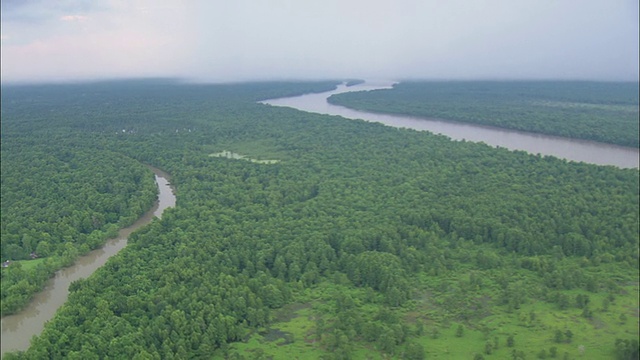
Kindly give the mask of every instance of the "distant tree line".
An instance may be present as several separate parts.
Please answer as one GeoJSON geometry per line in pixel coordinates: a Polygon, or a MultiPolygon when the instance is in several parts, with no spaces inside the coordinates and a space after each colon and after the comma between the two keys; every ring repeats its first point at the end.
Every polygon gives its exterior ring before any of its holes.
{"type": "Polygon", "coordinates": [[[576,138],[634,147],[639,147],[639,87],[637,82],[536,81],[429,81],[419,82],[409,81],[396,84],[393,89],[364,92],[351,92],[334,95],[329,98],[330,103],[368,111],[459,121],[572,138],[576,138]]]}

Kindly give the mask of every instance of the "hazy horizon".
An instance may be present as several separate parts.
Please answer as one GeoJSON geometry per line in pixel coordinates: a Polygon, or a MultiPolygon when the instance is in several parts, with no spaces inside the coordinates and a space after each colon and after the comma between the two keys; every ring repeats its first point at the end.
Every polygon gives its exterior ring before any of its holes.
{"type": "Polygon", "coordinates": [[[435,80],[540,80],[638,81],[638,1],[523,1],[489,0],[481,3],[458,0],[445,2],[409,0],[391,1],[283,1],[260,2],[245,0],[232,2],[210,1],[148,1],[100,0],[94,1],[64,0],[53,3],[42,0],[2,0],[1,19],[1,83],[69,82],[139,78],[168,78],[199,82],[226,82],[349,79],[435,80]]]}

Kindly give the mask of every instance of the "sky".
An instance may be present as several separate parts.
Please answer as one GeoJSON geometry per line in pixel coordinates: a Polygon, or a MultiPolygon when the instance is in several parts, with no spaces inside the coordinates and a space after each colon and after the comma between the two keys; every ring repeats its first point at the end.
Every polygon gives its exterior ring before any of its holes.
{"type": "Polygon", "coordinates": [[[257,80],[330,79],[566,79],[620,81],[638,81],[639,47],[638,0],[291,0],[1,0],[1,82],[41,82],[138,77],[175,77],[204,82],[231,82],[257,80]]]}

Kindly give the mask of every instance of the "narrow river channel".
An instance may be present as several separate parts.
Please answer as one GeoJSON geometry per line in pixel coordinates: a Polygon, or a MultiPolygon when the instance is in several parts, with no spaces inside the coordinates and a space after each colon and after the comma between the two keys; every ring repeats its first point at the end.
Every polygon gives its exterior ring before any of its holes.
{"type": "Polygon", "coordinates": [[[639,152],[637,148],[624,147],[595,142],[510,130],[499,128],[444,120],[372,113],[329,104],[327,98],[335,94],[357,91],[366,91],[391,88],[393,84],[391,81],[369,82],[349,87],[340,84],[334,91],[292,97],[266,100],[260,103],[276,106],[289,107],[304,111],[316,113],[341,116],[348,119],[360,119],[372,122],[378,122],[392,127],[407,128],[431,132],[447,136],[454,140],[463,140],[475,142],[483,142],[491,146],[501,147],[513,150],[520,150],[535,154],[548,155],[572,161],[582,162],[600,165],[611,165],[623,168],[638,168],[639,152]]]}
{"type": "Polygon", "coordinates": [[[176,200],[173,187],[169,183],[169,176],[160,170],[151,168],[155,175],[155,179],[159,189],[158,199],[152,209],[147,212],[132,225],[119,231],[117,238],[109,240],[102,248],[94,250],[78,259],[72,266],[58,271],[53,278],[49,280],[44,290],[37,294],[27,308],[18,313],[4,317],[1,321],[1,354],[10,351],[26,350],[29,346],[33,336],[41,333],[46,322],[53,318],[58,308],[62,306],[67,299],[69,285],[74,281],[87,277],[100,267],[106,263],[107,259],[114,255],[126,246],[129,235],[134,231],[150,223],[156,217],[160,217],[165,209],[175,206],[176,200]]]}

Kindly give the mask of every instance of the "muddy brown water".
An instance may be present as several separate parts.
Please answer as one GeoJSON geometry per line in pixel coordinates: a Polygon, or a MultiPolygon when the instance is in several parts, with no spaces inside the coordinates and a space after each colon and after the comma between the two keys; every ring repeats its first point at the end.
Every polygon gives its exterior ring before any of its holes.
{"type": "Polygon", "coordinates": [[[548,155],[572,161],[601,165],[611,165],[622,168],[638,168],[639,152],[637,148],[619,146],[590,141],[538,134],[479,125],[443,120],[374,113],[356,110],[340,106],[329,104],[326,99],[333,94],[355,91],[366,91],[391,88],[394,82],[390,81],[378,81],[365,83],[348,87],[343,84],[338,86],[335,90],[322,93],[308,94],[300,96],[266,100],[260,103],[276,106],[289,107],[308,112],[331,115],[336,115],[349,119],[359,119],[372,122],[377,122],[394,127],[426,131],[447,136],[454,140],[463,140],[475,142],[483,142],[491,146],[524,151],[533,154],[548,155]]]}
{"type": "Polygon", "coordinates": [[[175,206],[176,200],[174,189],[169,182],[169,175],[158,169],[151,168],[155,174],[155,179],[159,189],[158,199],[153,207],[133,224],[120,230],[117,238],[108,240],[102,248],[94,250],[76,260],[73,266],[59,270],[53,278],[49,280],[44,290],[38,293],[27,307],[18,313],[4,317],[1,321],[1,353],[25,350],[29,347],[32,337],[41,333],[46,322],[53,318],[56,312],[67,300],[69,285],[74,281],[87,277],[106,263],[109,258],[117,253],[126,246],[129,235],[134,231],[152,222],[155,217],[160,218],[165,209],[175,206]]]}

